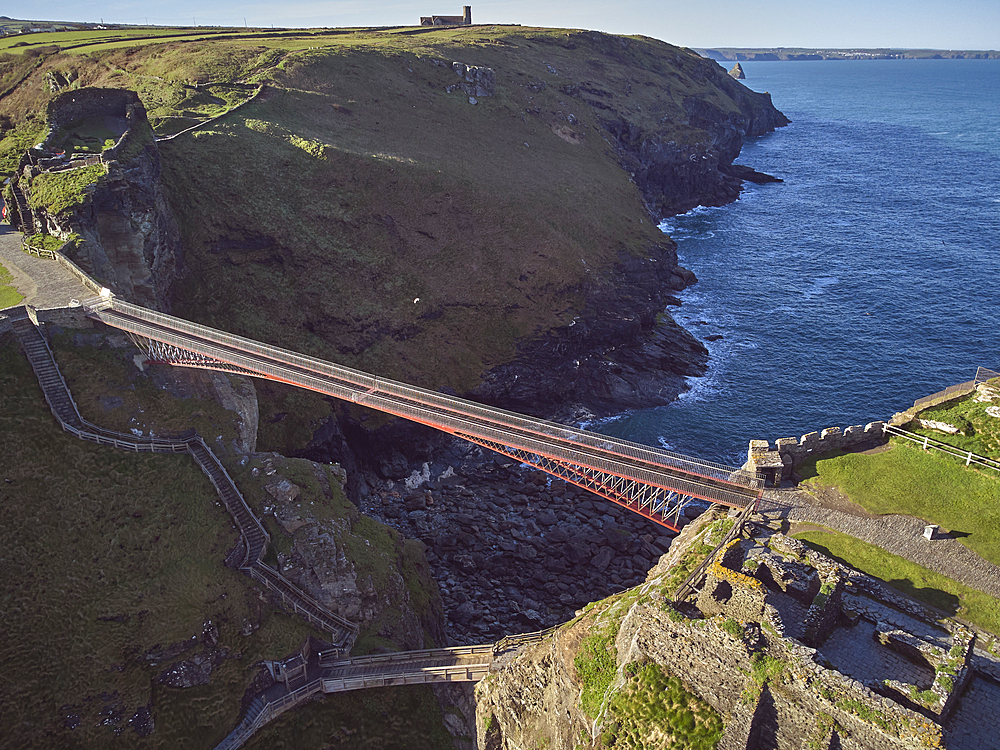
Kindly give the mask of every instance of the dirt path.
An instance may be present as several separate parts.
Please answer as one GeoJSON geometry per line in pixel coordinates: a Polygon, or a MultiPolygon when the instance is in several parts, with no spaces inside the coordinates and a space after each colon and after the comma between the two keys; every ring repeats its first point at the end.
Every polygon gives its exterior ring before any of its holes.
{"type": "Polygon", "coordinates": [[[785,489],[768,491],[761,503],[761,513],[786,519],[792,523],[826,527],[855,537],[992,596],[1000,598],[1000,568],[971,551],[955,538],[941,538],[929,541],[922,536],[926,522],[918,518],[902,515],[872,515],[848,500],[835,490],[822,491],[818,497],[802,490],[785,489]]]}
{"type": "Polygon", "coordinates": [[[21,304],[28,304],[41,309],[57,308],[69,306],[72,299],[80,300],[93,296],[93,292],[88,289],[71,273],[57,261],[28,255],[21,250],[21,234],[6,225],[0,225],[0,261],[13,275],[13,285],[25,298],[21,304]]]}

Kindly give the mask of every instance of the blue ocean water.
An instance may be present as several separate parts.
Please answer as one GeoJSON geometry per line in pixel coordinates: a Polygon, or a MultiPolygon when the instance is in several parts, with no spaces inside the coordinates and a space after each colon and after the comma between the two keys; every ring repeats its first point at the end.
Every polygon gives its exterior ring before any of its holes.
{"type": "Polygon", "coordinates": [[[708,376],[689,380],[690,390],[671,406],[629,413],[593,427],[601,431],[707,459],[742,464],[749,439],[798,436],[808,431],[885,419],[911,405],[914,399],[973,377],[978,364],[1000,371],[1000,87],[1000,60],[929,60],[925,61],[775,62],[742,63],[750,89],[770,92],[776,106],[793,120],[790,126],[746,144],[739,162],[783,179],[785,183],[748,187],[738,202],[722,208],[698,209],[664,223],[662,228],[678,242],[681,264],[695,272],[700,281],[681,295],[683,306],[669,311],[698,337],[723,336],[707,344],[711,357],[708,376]]]}

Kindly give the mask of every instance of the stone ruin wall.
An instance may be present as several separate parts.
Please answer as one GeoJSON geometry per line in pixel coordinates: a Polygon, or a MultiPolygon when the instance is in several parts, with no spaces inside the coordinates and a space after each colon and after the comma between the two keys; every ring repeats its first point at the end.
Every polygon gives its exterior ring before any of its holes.
{"type": "Polygon", "coordinates": [[[799,438],[790,437],[776,439],[773,449],[767,440],[750,440],[746,468],[753,470],[774,469],[781,467],[781,477],[789,478],[794,468],[809,458],[836,450],[845,450],[868,444],[883,444],[886,440],[885,421],[875,421],[863,426],[855,425],[844,428],[836,427],[827,428],[819,432],[806,433],[799,438]]]}
{"type": "Polygon", "coordinates": [[[139,103],[137,93],[126,89],[94,88],[83,88],[59,94],[48,103],[46,111],[46,120],[50,128],[50,133],[79,121],[92,117],[119,116],[128,119],[130,105],[139,103]]]}
{"type": "Polygon", "coordinates": [[[111,161],[128,148],[132,139],[141,128],[135,127],[146,121],[146,112],[136,92],[125,89],[111,89],[92,87],[65,92],[53,98],[48,104],[46,111],[46,120],[49,127],[49,132],[42,147],[49,147],[60,130],[84,119],[110,116],[124,118],[127,124],[126,129],[113,147],[104,150],[101,155],[103,162],[111,161]]]}
{"type": "Polygon", "coordinates": [[[755,747],[800,748],[809,740],[818,741],[816,716],[822,713],[834,718],[839,728],[837,740],[853,747],[878,748],[905,748],[928,747],[940,741],[940,728],[916,713],[843,674],[823,667],[816,660],[817,650],[791,641],[772,639],[768,652],[786,665],[780,685],[768,685],[748,704],[747,691],[753,692],[746,665],[751,656],[762,645],[749,643],[723,630],[721,618],[674,621],[659,607],[634,607],[624,619],[617,641],[620,663],[653,660],[674,675],[698,675],[696,692],[724,716],[730,716],[720,748],[744,750],[755,747]],[[895,730],[889,732],[851,711],[851,706],[861,706],[895,730]]]}

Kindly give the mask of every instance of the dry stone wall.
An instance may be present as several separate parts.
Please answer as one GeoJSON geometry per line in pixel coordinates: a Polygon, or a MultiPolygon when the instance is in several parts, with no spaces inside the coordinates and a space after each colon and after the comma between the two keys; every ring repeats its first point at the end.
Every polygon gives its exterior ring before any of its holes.
{"type": "Polygon", "coordinates": [[[759,470],[765,467],[780,466],[783,477],[788,478],[794,468],[809,458],[836,450],[846,450],[869,444],[880,444],[886,441],[885,421],[875,421],[863,426],[855,425],[844,428],[836,427],[827,428],[819,432],[806,433],[799,438],[790,437],[776,439],[773,450],[767,440],[759,439],[751,440],[748,449],[748,460],[745,466],[753,470],[759,470]]]}

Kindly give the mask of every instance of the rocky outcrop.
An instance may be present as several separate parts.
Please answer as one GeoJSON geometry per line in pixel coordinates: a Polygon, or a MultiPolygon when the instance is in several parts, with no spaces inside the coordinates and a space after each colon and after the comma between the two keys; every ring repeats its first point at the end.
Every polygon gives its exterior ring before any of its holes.
{"type": "Polygon", "coordinates": [[[404,538],[391,529],[359,513],[342,492],[347,477],[339,467],[319,464],[303,459],[289,459],[278,454],[254,454],[244,466],[244,490],[269,522],[275,568],[324,606],[361,626],[361,638],[373,638],[403,650],[424,648],[429,637],[437,645],[446,645],[441,601],[420,541],[404,538]]]}
{"type": "MultiPolygon", "coordinates": [[[[684,212],[699,205],[718,206],[737,200],[744,181],[753,177],[753,181],[776,181],[773,177],[757,176],[753,169],[732,164],[740,153],[744,138],[765,134],[790,122],[770,104],[770,94],[757,94],[745,89],[739,93],[740,110],[727,112],[703,97],[686,97],[683,102],[690,126],[703,130],[707,135],[707,142],[681,142],[640,126],[621,117],[605,120],[604,126],[616,145],[623,167],[631,173],[653,214],[662,217],[684,212]]],[[[740,85],[719,70],[720,76],[734,86],[740,85]]]]}
{"type": "Polygon", "coordinates": [[[456,74],[463,79],[463,83],[450,85],[446,90],[450,93],[456,90],[462,90],[472,99],[479,97],[489,97],[495,95],[496,83],[495,71],[491,68],[483,66],[473,66],[458,62],[454,62],[451,67],[456,74]]]}
{"type": "MultiPolygon", "coordinates": [[[[725,580],[729,592],[714,598],[721,612],[713,617],[671,599],[679,579],[671,577],[673,568],[698,552],[699,545],[718,543],[727,522],[708,518],[687,528],[641,586],[596,604],[556,631],[551,639],[523,651],[477,685],[477,725],[481,750],[510,750],[523,747],[569,748],[634,746],[654,738],[665,746],[700,738],[706,745],[724,748],[799,748],[804,747],[913,748],[941,746],[942,726],[907,700],[888,694],[893,675],[879,674],[883,681],[854,679],[855,665],[840,673],[830,662],[846,664],[832,645],[826,656],[804,645],[795,637],[803,628],[791,615],[799,610],[773,588],[765,588],[754,572],[775,555],[765,548],[734,540],[721,554],[708,572],[709,583],[725,580]],[[747,620],[727,608],[741,582],[766,596],[766,604],[747,620]],[[717,578],[711,568],[727,568],[717,578]]],[[[811,609],[839,609],[838,582],[814,597],[811,609]]],[[[804,558],[821,566],[819,576],[847,574],[832,561],[810,552],[804,558]]],[[[958,633],[953,640],[968,652],[967,637],[958,633]]],[[[888,611],[876,598],[866,600],[879,612],[888,611]]],[[[783,536],[774,548],[788,555],[783,536]]]]}
{"type": "Polygon", "coordinates": [[[109,170],[108,178],[93,195],[90,204],[74,216],[71,227],[84,239],[75,260],[86,270],[105,283],[117,294],[131,301],[156,309],[166,309],[169,288],[176,275],[180,245],[176,226],[159,184],[159,157],[153,150],[131,163],[128,169],[112,165],[109,170]]]}
{"type": "Polygon", "coordinates": [[[728,73],[732,77],[737,80],[746,80],[746,75],[739,62],[738,61],[728,73]]]}
{"type": "MultiPolygon", "coordinates": [[[[114,145],[86,161],[106,164],[107,174],[99,179],[83,202],[64,212],[57,213],[41,209],[38,216],[47,232],[67,238],[75,235],[80,238],[77,249],[69,254],[73,261],[125,299],[157,309],[167,309],[170,287],[177,275],[180,258],[180,237],[176,222],[162,189],[160,156],[145,111],[134,91],[107,89],[81,89],[62,93],[49,103],[47,114],[51,132],[44,146],[52,151],[73,148],[63,140],[75,123],[97,120],[103,125],[116,124],[125,129],[114,145]]],[[[31,168],[36,176],[44,168],[61,171],[65,168],[51,160],[42,160],[31,168]]]]}
{"type": "Polygon", "coordinates": [[[594,284],[586,289],[587,307],[572,324],[552,331],[543,338],[522,342],[517,360],[491,370],[471,396],[496,405],[533,414],[568,419],[612,414],[623,410],[668,404],[687,388],[684,378],[705,374],[709,352],[693,335],[676,323],[665,309],[674,299],[671,294],[696,281],[694,274],[677,265],[676,246],[668,239],[649,248],[649,255],[621,257],[613,277],[603,284],[594,284]]]}

